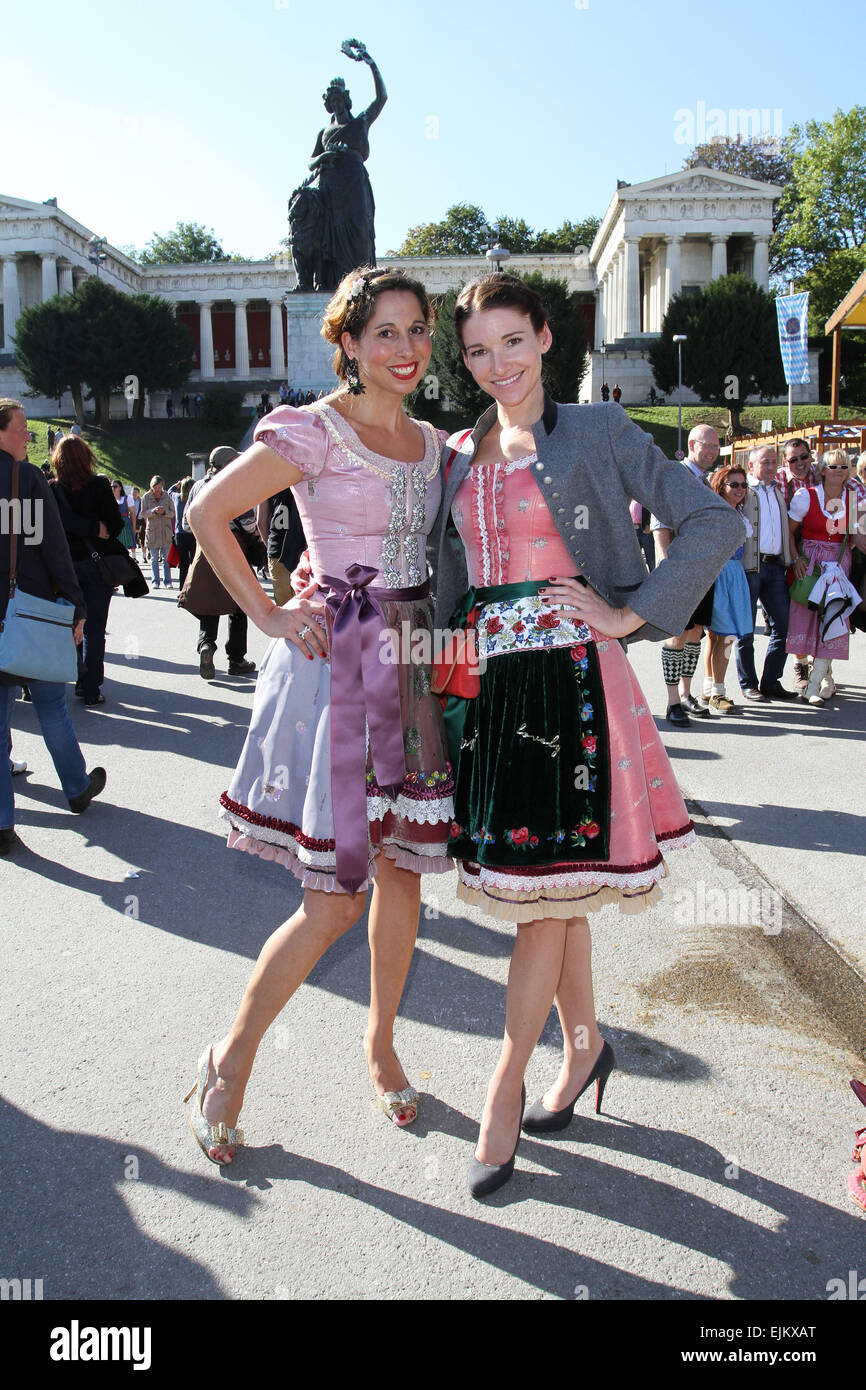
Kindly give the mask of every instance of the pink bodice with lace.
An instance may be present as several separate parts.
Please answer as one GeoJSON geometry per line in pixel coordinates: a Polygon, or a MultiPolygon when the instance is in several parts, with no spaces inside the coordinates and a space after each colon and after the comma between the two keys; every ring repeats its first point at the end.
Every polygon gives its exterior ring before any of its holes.
{"type": "Polygon", "coordinates": [[[456,494],[451,512],[467,553],[470,586],[479,587],[576,575],[575,563],[558,531],[545,499],[534,478],[537,456],[533,454],[517,460],[504,460],[473,466],[456,494]]]}
{"type": "Polygon", "coordinates": [[[427,579],[425,545],[441,501],[440,450],[446,436],[426,422],[418,422],[424,438],[424,456],[415,464],[387,459],[366,448],[348,422],[329,405],[319,403],[305,408],[278,407],[260,421],[254,435],[306,475],[293,489],[308,545],[313,575],[343,577],[347,567],[357,562],[380,570],[374,585],[384,588],[414,587],[427,579]]]}

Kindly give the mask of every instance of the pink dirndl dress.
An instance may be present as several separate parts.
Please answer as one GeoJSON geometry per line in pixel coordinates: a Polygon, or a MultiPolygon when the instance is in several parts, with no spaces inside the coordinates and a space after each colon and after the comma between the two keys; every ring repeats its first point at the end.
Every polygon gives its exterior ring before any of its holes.
{"type": "MultiPolygon", "coordinates": [[[[695,832],[651,712],[621,645],[586,626],[558,617],[541,599],[531,596],[491,603],[481,609],[477,620],[479,652],[491,670],[493,663],[508,661],[512,652],[546,652],[566,646],[575,664],[585,659],[588,644],[594,645],[605,704],[609,790],[609,836],[607,857],[570,862],[566,853],[547,864],[511,866],[484,864],[458,857],[459,896],[498,918],[524,923],[546,917],[573,918],[614,902],[625,912],[638,912],[660,900],[660,883],[667,873],[665,854],[694,843],[695,832]]],[[[467,553],[470,584],[474,589],[575,575],[574,560],[565,547],[533,475],[534,456],[473,466],[456,494],[452,514],[467,553]]],[[[506,833],[513,845],[524,845],[523,829],[532,830],[531,794],[525,809],[526,826],[506,833]]],[[[587,834],[597,834],[597,825],[577,827],[587,834]]],[[[462,760],[455,815],[459,817],[462,760]]],[[[559,769],[559,776],[572,777],[571,767],[559,769]]],[[[503,746],[501,760],[507,764],[509,750],[503,746]]],[[[521,739],[532,736],[521,727],[521,739]]]]}
{"type": "Polygon", "coordinates": [[[286,866],[306,888],[329,892],[354,891],[374,875],[378,852],[415,873],[451,871],[445,848],[453,812],[453,779],[446,755],[441,706],[430,690],[430,667],[415,662],[399,643],[402,628],[433,633],[432,603],[426,592],[426,539],[440,506],[440,434],[423,421],[424,455],[417,463],[394,462],[365,448],[347,421],[328,404],[300,408],[279,407],[261,420],[254,435],[305,474],[293,490],[308,544],[312,573],[320,585],[319,600],[334,589],[325,576],[340,583],[333,609],[347,594],[361,614],[367,595],[382,612],[378,636],[394,635],[391,662],[379,661],[379,644],[372,644],[370,664],[338,670],[340,617],[328,623],[331,660],[307,659],[290,640],[273,639],[259,670],[249,732],[231,784],[221,798],[222,815],[229,823],[228,845],[286,866]],[[340,856],[350,841],[356,863],[347,889],[340,856]],[[389,670],[386,692],[393,708],[380,708],[368,692],[377,690],[389,670]],[[389,770],[399,761],[402,781],[383,775],[382,749],[389,770]]]}

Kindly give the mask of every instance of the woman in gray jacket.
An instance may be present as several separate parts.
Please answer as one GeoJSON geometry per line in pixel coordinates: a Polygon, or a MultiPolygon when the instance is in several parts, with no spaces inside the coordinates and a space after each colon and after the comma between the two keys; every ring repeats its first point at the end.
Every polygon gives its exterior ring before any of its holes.
{"type": "Polygon", "coordinates": [[[149,491],[142,497],[141,518],[146,522],[146,542],[151,558],[153,587],[160,588],[159,563],[162,559],[165,588],[172,588],[171,573],[168,563],[168,552],[173,540],[173,521],[174,509],[171,499],[164,491],[164,479],[156,475],[151,480],[149,491]]]}
{"type": "Polygon", "coordinates": [[[499,273],[465,287],[457,300],[456,325],[467,368],[495,402],[473,429],[455,437],[436,542],[437,627],[475,627],[481,667],[476,698],[449,698],[446,720],[456,773],[455,814],[449,850],[458,862],[460,897],[517,926],[508,985],[505,1041],[488,1093],[469,1185],[473,1197],[485,1196],[511,1178],[520,1125],[535,1134],[561,1129],[571,1121],[576,1099],[595,1079],[597,1110],[615,1058],[598,1031],[593,1000],[587,913],[611,901],[634,913],[657,901],[666,869],[663,854],[692,843],[694,832],[659,735],[624,652],[625,639],[659,639],[677,632],[743,536],[743,525],[731,508],[663,455],[618,405],[559,406],[544,394],[541,365],[553,339],[538,295],[518,279],[499,273]],[[555,999],[566,1049],[556,1084],[525,1113],[524,1071],[555,999]],[[676,537],[664,562],[648,575],[635,538],[629,499],[671,519],[676,537]]]}

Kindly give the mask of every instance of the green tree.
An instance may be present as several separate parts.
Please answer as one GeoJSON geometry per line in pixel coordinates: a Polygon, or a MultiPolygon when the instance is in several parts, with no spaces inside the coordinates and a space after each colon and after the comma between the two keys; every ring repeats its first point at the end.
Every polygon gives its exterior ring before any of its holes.
{"type": "Polygon", "coordinates": [[[794,150],[791,179],[782,198],[782,211],[785,221],[782,249],[786,258],[786,269],[802,274],[835,253],[866,246],[866,106],[856,106],[846,113],[838,109],[830,122],[807,121],[804,126],[792,126],[791,139],[794,150]]]}
{"type": "MultiPolygon", "coordinates": [[[[790,137],[752,136],[746,140],[739,134],[735,137],[718,137],[694,147],[682,166],[687,169],[705,165],[713,169],[776,185],[788,190],[793,176],[794,141],[790,137]]],[[[784,195],[774,208],[773,231],[769,246],[769,266],[771,276],[781,275],[789,268],[790,258],[787,242],[792,207],[784,195]]]]}
{"type": "Polygon", "coordinates": [[[423,415],[423,396],[431,391],[439,401],[449,398],[460,422],[473,422],[490,403],[490,399],[476,384],[463,361],[461,346],[454,328],[454,309],[459,290],[451,289],[437,302],[437,321],[433,340],[431,357],[424,386],[414,397],[414,410],[423,415]]]}
{"type": "Polygon", "coordinates": [[[215,236],[212,228],[209,232],[202,224],[194,222],[187,223],[179,221],[173,230],[164,235],[154,233],[150,241],[141,253],[140,260],[142,264],[206,263],[227,261],[231,259],[215,236]]]}
{"type": "MultiPolygon", "coordinates": [[[[502,214],[495,219],[492,228],[500,244],[514,254],[525,254],[532,250],[537,235],[522,217],[517,219],[502,214]]],[[[486,240],[483,251],[487,249],[486,240]]]]}
{"type": "Polygon", "coordinates": [[[579,307],[580,301],[578,294],[569,292],[565,279],[544,276],[541,271],[519,276],[541,296],[553,338],[553,344],[544,359],[543,378],[545,386],[554,399],[563,403],[576,402],[581,382],[588,368],[587,352],[589,345],[583,316],[579,307]]]}
{"type": "Polygon", "coordinates": [[[601,219],[596,217],[588,217],[577,223],[566,220],[554,232],[541,231],[536,234],[533,244],[529,249],[536,254],[568,254],[574,251],[575,247],[581,245],[591,247],[601,223],[601,219]]]}
{"type": "Polygon", "coordinates": [[[487,222],[483,210],[477,205],[458,203],[449,208],[444,219],[437,223],[430,222],[409,229],[400,247],[390,254],[397,256],[454,256],[483,254],[487,247],[487,222]]]}
{"type": "Polygon", "coordinates": [[[798,281],[798,289],[809,291],[809,335],[824,338],[826,323],[866,268],[866,245],[860,247],[837,250],[810,268],[798,281]]]}
{"type": "Polygon", "coordinates": [[[133,416],[137,420],[143,417],[145,392],[157,390],[173,390],[184,384],[190,374],[194,344],[186,328],[177,321],[171,303],[157,296],[139,294],[128,299],[133,319],[133,331],[126,347],[127,370],[123,376],[134,375],[138,382],[138,392],[134,404],[133,416]]]}
{"type": "Polygon", "coordinates": [[[730,410],[729,438],[741,433],[740,414],[746,397],[755,395],[765,398],[781,395],[785,389],[774,300],[752,280],[742,275],[730,275],[718,278],[697,294],[679,294],[671,301],[663,321],[660,338],[651,343],[648,354],[658,388],[667,394],[676,390],[678,379],[678,346],[672,342],[674,333],[688,335],[682,351],[683,383],[696,393],[702,402],[730,410]]]}
{"type": "Polygon", "coordinates": [[[482,207],[473,204],[459,203],[449,208],[444,219],[437,223],[432,222],[409,229],[400,248],[387,254],[396,256],[483,255],[488,248],[488,240],[491,229],[496,232],[502,245],[513,254],[540,254],[571,253],[577,245],[591,245],[600,225],[600,219],[591,216],[578,223],[564,221],[556,231],[536,231],[523,219],[501,214],[490,227],[482,207]]]}
{"type": "Polygon", "coordinates": [[[72,295],[56,296],[21,313],[16,339],[16,356],[30,390],[55,398],[71,390],[78,422],[83,423],[83,388],[86,383],[95,401],[96,425],[108,426],[110,397],[130,375],[138,378],[140,392],[135,413],[141,414],[145,389],[173,389],[188,377],[193,346],[188,334],[177,322],[168,302],[148,295],[127,296],[100,279],[89,278],[72,295]]]}

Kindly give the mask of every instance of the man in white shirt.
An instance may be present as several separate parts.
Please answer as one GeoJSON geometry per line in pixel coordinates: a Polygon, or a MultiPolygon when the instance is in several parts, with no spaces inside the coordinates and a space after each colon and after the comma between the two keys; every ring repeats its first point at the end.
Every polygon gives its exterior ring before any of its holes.
{"type": "MultiPolygon", "coordinates": [[[[698,702],[691,693],[691,680],[698,665],[703,630],[709,623],[712,612],[713,592],[712,587],[693,614],[688,628],[679,636],[667,639],[661,646],[661,657],[668,702],[666,721],[677,727],[689,726],[690,717],[710,718],[710,711],[698,702]]],[[[683,463],[701,482],[708,484],[708,476],[719,456],[719,440],[717,432],[707,424],[693,427],[688,437],[688,454],[683,463]]],[[[663,520],[652,516],[650,526],[655,538],[657,563],[664,559],[674,534],[663,520]]]]}
{"type": "Polygon", "coordinates": [[[777,483],[778,460],[775,447],[768,445],[751,450],[748,463],[748,486],[743,512],[752,525],[754,534],[747,543],[743,559],[750,590],[753,625],[758,599],[761,605],[770,640],[760,681],[756,673],[754,650],[754,634],[740,639],[736,646],[736,662],[739,681],[746,699],[757,702],[773,699],[794,700],[797,694],[782,687],[781,678],[787,656],[786,649],[790,602],[785,576],[786,567],[792,562],[792,556],[787,511],[783,495],[777,483]]]}

